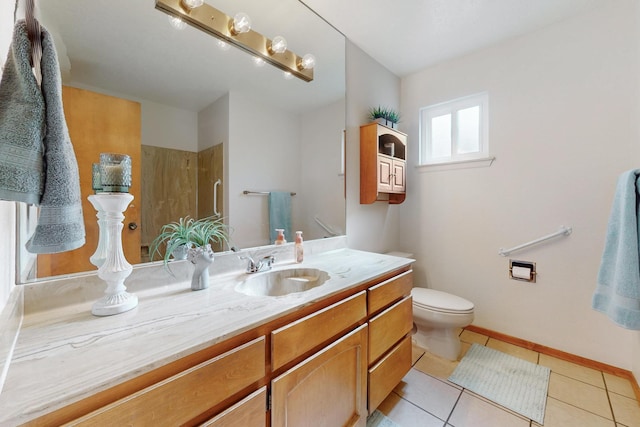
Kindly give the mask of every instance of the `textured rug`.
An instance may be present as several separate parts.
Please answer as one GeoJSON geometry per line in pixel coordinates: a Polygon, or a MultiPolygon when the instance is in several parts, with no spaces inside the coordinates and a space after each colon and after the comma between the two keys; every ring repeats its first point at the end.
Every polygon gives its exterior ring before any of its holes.
{"type": "Polygon", "coordinates": [[[401,427],[390,419],[384,415],[384,414],[377,410],[375,410],[367,419],[366,427],[401,427]]]}
{"type": "Polygon", "coordinates": [[[474,343],[449,378],[450,381],[486,398],[500,405],[539,423],[543,424],[550,373],[550,369],[474,343]]]}

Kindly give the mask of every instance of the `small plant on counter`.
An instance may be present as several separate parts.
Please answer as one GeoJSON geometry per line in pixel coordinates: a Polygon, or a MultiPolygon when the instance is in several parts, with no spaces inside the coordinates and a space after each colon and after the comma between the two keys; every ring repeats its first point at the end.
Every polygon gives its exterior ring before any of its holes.
{"type": "Polygon", "coordinates": [[[152,261],[156,255],[163,257],[165,266],[167,266],[172,255],[184,248],[188,252],[193,249],[200,248],[205,248],[209,245],[216,243],[228,243],[228,227],[219,219],[209,217],[196,220],[187,216],[176,222],[172,222],[163,226],[160,233],[154,240],[150,246],[150,257],[152,261]],[[162,251],[164,245],[164,255],[162,251]]]}

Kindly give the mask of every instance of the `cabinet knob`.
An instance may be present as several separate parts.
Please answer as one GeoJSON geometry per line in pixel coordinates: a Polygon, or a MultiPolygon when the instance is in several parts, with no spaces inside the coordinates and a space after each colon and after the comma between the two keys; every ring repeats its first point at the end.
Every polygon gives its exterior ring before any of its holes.
{"type": "Polygon", "coordinates": [[[131,222],[128,224],[128,228],[131,230],[136,230],[138,227],[137,223],[133,222],[131,222]]]}

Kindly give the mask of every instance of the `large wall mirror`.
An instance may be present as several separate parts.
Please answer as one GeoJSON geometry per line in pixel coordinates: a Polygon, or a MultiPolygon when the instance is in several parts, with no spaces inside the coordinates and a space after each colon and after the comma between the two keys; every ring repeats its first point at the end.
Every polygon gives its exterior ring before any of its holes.
{"type": "MultiPolygon", "coordinates": [[[[91,162],[98,162],[98,152],[129,152],[134,160],[134,201],[125,214],[123,239],[134,238],[134,249],[124,249],[130,263],[146,262],[145,250],[164,224],[188,215],[197,219],[219,213],[232,230],[232,244],[240,249],[270,244],[267,192],[280,191],[295,193],[291,202],[292,229],[302,230],[306,239],[317,239],[345,233],[344,158],[345,96],[345,38],[298,0],[207,0],[212,6],[231,16],[240,11],[250,15],[253,29],[268,37],[285,36],[290,50],[301,56],[310,52],[317,58],[313,82],[285,78],[282,71],[268,64],[258,65],[251,55],[236,48],[220,46],[217,39],[191,27],[175,28],[166,14],[155,9],[155,0],[49,0],[40,2],[39,17],[56,42],[63,80],[65,112],[79,165],[85,201],[90,192],[91,162]]],[[[20,247],[18,271],[22,282],[96,269],[86,262],[97,246],[96,213],[88,202],[84,204],[87,233],[85,252],[70,260],[69,253],[35,257],[20,247]]],[[[34,212],[22,207],[19,224],[22,236],[35,221],[34,212]]]]}

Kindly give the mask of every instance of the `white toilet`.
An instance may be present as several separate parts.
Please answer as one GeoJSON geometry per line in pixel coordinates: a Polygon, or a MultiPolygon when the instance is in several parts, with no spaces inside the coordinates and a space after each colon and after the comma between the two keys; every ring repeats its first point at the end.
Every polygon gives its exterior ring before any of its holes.
{"type": "Polygon", "coordinates": [[[474,304],[466,299],[445,292],[424,288],[413,288],[411,292],[413,300],[413,316],[417,331],[413,337],[417,345],[441,357],[451,360],[457,360],[460,354],[461,346],[457,328],[462,328],[471,324],[474,318],[474,304]]]}

